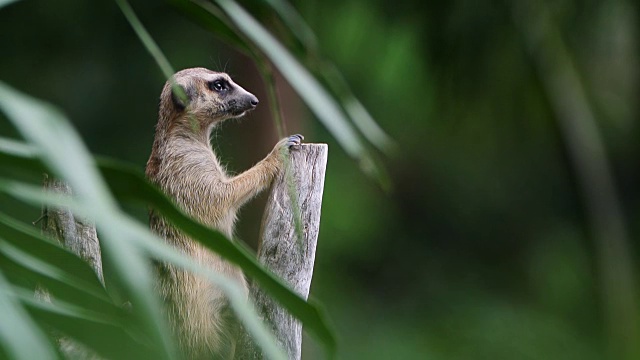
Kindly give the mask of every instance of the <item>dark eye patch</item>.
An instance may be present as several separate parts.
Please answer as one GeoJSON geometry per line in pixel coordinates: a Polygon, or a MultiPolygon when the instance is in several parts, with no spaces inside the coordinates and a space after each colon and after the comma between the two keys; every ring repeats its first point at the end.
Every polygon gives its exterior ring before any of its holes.
{"type": "Polygon", "coordinates": [[[208,83],[209,89],[213,91],[221,92],[229,90],[229,84],[226,80],[222,79],[218,79],[212,81],[208,83]]]}

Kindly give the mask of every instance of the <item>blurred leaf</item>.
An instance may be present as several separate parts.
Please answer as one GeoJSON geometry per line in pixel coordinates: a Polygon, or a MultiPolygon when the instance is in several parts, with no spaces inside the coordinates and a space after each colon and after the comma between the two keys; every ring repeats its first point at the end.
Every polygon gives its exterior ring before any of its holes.
{"type": "Polygon", "coordinates": [[[314,57],[318,51],[318,44],[315,35],[303,18],[291,4],[284,0],[262,0],[275,12],[284,23],[291,36],[296,39],[304,48],[309,56],[314,57]]]}
{"type": "Polygon", "coordinates": [[[162,319],[159,301],[154,295],[152,286],[153,280],[145,259],[141,254],[127,239],[127,229],[114,226],[112,220],[119,211],[84,144],[74,130],[59,111],[50,105],[21,94],[0,81],[0,107],[14,125],[26,140],[36,146],[44,163],[59,177],[68,182],[84,205],[82,215],[95,220],[97,225],[102,228],[101,239],[102,251],[107,255],[103,258],[112,263],[111,268],[115,270],[114,285],[136,305],[135,315],[140,326],[156,345],[158,358],[174,358],[174,352],[166,324],[162,319]]]}
{"type": "Polygon", "coordinates": [[[76,255],[40,235],[35,229],[20,223],[4,214],[0,213],[0,253],[8,259],[0,263],[0,269],[13,277],[28,279],[42,286],[58,300],[62,300],[76,304],[92,312],[103,314],[105,319],[116,320],[123,317],[122,310],[111,300],[91,267],[76,255]]]}
{"type": "Polygon", "coordinates": [[[154,350],[149,348],[149,344],[145,344],[135,340],[125,329],[106,318],[87,311],[74,304],[67,303],[56,299],[52,302],[46,302],[35,299],[31,290],[14,288],[17,295],[34,319],[43,325],[53,328],[89,347],[105,358],[114,359],[155,359],[154,350]]]}
{"type": "Polygon", "coordinates": [[[190,1],[180,0],[169,0],[170,3],[179,10],[192,21],[200,25],[207,30],[214,33],[232,46],[237,50],[249,55],[253,52],[248,45],[232,28],[229,23],[225,23],[223,14],[217,17],[212,18],[210,13],[194,3],[190,1]]]}
{"type": "Polygon", "coordinates": [[[297,59],[327,84],[329,90],[337,99],[346,113],[366,139],[379,149],[390,155],[397,153],[397,145],[380,127],[359,100],[355,96],[337,67],[323,56],[319,48],[314,34],[303,18],[291,4],[284,0],[264,0],[283,22],[285,26],[280,28],[289,37],[297,39],[304,52],[298,54],[297,59]]]}
{"type": "Polygon", "coordinates": [[[16,278],[18,277],[23,281],[27,279],[46,288],[55,298],[75,303],[80,304],[87,309],[105,314],[105,316],[115,319],[118,314],[119,310],[106,296],[101,296],[93,291],[91,287],[87,287],[82,284],[73,283],[69,284],[65,280],[70,278],[64,269],[60,269],[50,265],[45,262],[14,246],[7,241],[0,238],[0,259],[4,259],[0,268],[7,273],[8,276],[16,278]]]}
{"type": "Polygon", "coordinates": [[[398,151],[398,145],[382,129],[375,121],[371,115],[361,102],[356,97],[345,80],[342,75],[334,65],[326,60],[319,57],[313,61],[309,60],[307,62],[308,66],[313,66],[310,64],[318,64],[315,70],[315,74],[326,82],[331,90],[337,96],[346,112],[353,121],[355,125],[369,142],[388,155],[396,155],[398,151]]]}
{"type": "MultiPolygon", "coordinates": [[[[357,135],[353,130],[339,107],[332,98],[304,67],[257,21],[243,8],[232,0],[216,1],[217,4],[239,30],[243,32],[274,64],[290,83],[311,109],[325,125],[340,143],[348,154],[357,158],[362,158],[367,155],[357,135]]],[[[201,1],[196,2],[207,10],[211,10],[211,4],[201,1]]]]}
{"type": "Polygon", "coordinates": [[[0,174],[5,175],[5,172],[10,169],[17,170],[24,172],[29,172],[38,175],[45,171],[45,168],[38,158],[38,152],[36,148],[23,142],[0,137],[0,163],[4,165],[0,169],[0,174]]]}
{"type": "MultiPolygon", "coordinates": [[[[0,81],[0,108],[28,142],[34,145],[33,152],[37,152],[48,167],[68,182],[80,198],[101,208],[115,208],[115,204],[108,194],[106,185],[93,166],[94,162],[83,143],[68,123],[62,113],[51,105],[19,93],[0,81]]],[[[17,142],[13,142],[11,148],[15,154],[17,142]]],[[[10,143],[5,140],[4,144],[10,143]]],[[[22,152],[27,148],[23,147],[22,152]]]]}
{"type": "Polygon", "coordinates": [[[25,252],[41,261],[46,263],[50,268],[44,272],[50,277],[54,277],[61,281],[84,289],[88,292],[103,299],[107,299],[106,293],[93,269],[75,254],[46,238],[33,228],[20,223],[16,220],[11,218],[5,214],[0,213],[0,234],[9,242],[19,250],[25,252]]]}
{"type": "Polygon", "coordinates": [[[47,337],[33,321],[18,300],[12,288],[0,270],[0,309],[2,309],[2,319],[0,322],[0,347],[4,353],[8,358],[21,360],[44,359],[58,359],[56,351],[47,337]]]}
{"type": "Polygon", "coordinates": [[[1,8],[7,5],[10,5],[11,3],[19,1],[20,0],[0,0],[0,8],[1,8]]]}
{"type": "Polygon", "coordinates": [[[166,78],[169,79],[173,76],[174,72],[169,62],[158,46],[143,26],[133,11],[129,3],[125,0],[115,0],[115,1],[145,47],[152,56],[160,68],[166,78]]]}
{"type": "Polygon", "coordinates": [[[169,62],[153,39],[151,37],[135,14],[129,3],[125,0],[115,0],[117,4],[128,21],[147,50],[152,56],[169,82],[171,83],[173,92],[186,104],[189,100],[183,88],[174,83],[172,76],[175,72],[169,62]]]}
{"type": "Polygon", "coordinates": [[[36,157],[37,153],[36,149],[29,145],[19,141],[11,139],[5,138],[0,137],[0,152],[12,155],[16,155],[22,157],[36,157]]]}

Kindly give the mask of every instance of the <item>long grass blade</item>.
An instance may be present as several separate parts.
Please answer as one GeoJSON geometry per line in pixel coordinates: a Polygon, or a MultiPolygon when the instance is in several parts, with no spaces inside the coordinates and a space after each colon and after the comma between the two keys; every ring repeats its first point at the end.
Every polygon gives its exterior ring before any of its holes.
{"type": "Polygon", "coordinates": [[[24,360],[39,359],[56,359],[57,357],[55,349],[47,337],[19,302],[10,284],[6,279],[0,270],[0,310],[2,317],[0,324],[0,347],[5,355],[12,359],[24,360]]]}
{"type": "Polygon", "coordinates": [[[298,11],[288,2],[284,0],[263,0],[285,25],[277,28],[289,37],[296,39],[303,52],[297,54],[297,58],[320,79],[326,83],[329,91],[335,96],[348,116],[363,136],[377,148],[389,155],[394,155],[397,151],[397,144],[381,128],[362,104],[355,96],[340,72],[335,65],[324,57],[313,32],[298,11]]]}
{"type": "Polygon", "coordinates": [[[46,302],[34,298],[32,290],[13,287],[16,295],[30,314],[42,326],[58,331],[58,335],[65,335],[95,351],[99,355],[107,359],[152,359],[156,358],[155,352],[148,343],[144,342],[139,334],[132,336],[134,330],[129,325],[126,329],[120,323],[115,323],[108,318],[85,310],[72,303],[57,300],[53,302],[46,302]]]}
{"type": "Polygon", "coordinates": [[[4,7],[5,6],[9,5],[15,2],[20,1],[18,0],[0,0],[0,8],[4,7]]]}
{"type": "MultiPolygon", "coordinates": [[[[332,98],[307,70],[257,21],[243,8],[233,1],[227,0],[219,0],[215,2],[239,30],[243,32],[273,63],[294,88],[309,107],[338,141],[348,154],[363,161],[368,158],[366,151],[357,135],[349,124],[344,114],[332,98]]],[[[204,1],[197,1],[204,9],[210,11],[212,5],[204,1]]]]}

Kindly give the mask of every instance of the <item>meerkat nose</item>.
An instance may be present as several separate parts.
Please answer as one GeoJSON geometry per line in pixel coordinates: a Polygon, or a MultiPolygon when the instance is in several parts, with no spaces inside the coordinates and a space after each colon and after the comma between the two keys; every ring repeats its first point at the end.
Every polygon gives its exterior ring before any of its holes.
{"type": "Polygon", "coordinates": [[[259,99],[258,101],[257,97],[253,96],[250,100],[250,103],[252,107],[256,107],[259,103],[259,99]]]}

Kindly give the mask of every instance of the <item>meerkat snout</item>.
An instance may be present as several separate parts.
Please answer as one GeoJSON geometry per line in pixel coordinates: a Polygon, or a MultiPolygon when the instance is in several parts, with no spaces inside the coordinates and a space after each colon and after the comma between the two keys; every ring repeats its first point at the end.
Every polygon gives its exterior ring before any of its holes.
{"type": "Polygon", "coordinates": [[[242,94],[237,97],[231,98],[227,103],[229,111],[233,117],[239,117],[243,116],[247,112],[252,110],[256,108],[259,102],[256,96],[248,92],[244,91],[245,90],[241,88],[246,94],[242,94]]]}

